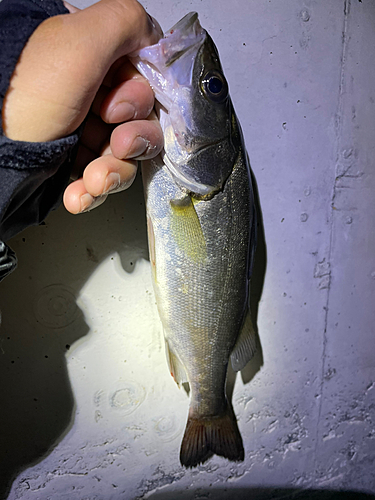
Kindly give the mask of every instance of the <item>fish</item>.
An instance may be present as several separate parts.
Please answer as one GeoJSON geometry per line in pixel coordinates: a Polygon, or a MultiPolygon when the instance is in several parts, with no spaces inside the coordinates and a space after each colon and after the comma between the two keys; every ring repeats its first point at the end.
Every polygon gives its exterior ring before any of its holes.
{"type": "Polygon", "coordinates": [[[249,306],[249,290],[256,244],[256,213],[248,158],[240,125],[234,110],[216,46],[207,31],[201,27],[197,13],[191,12],[184,17],[154,45],[141,49],[131,60],[152,86],[158,105],[157,111],[164,135],[164,150],[155,159],[142,162],[142,173],[146,205],[149,250],[153,285],[159,314],[163,328],[167,359],[171,375],[179,386],[189,382],[190,402],[187,422],[180,450],[180,463],[186,467],[196,467],[215,454],[233,461],[244,461],[243,442],[232,406],[226,395],[226,382],[229,359],[235,371],[241,371],[256,352],[255,333],[249,306]]]}

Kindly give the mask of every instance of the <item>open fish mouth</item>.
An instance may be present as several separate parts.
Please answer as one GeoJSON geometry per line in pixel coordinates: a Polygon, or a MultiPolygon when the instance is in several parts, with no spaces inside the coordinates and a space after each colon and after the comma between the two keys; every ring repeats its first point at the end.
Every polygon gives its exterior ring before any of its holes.
{"type": "Polygon", "coordinates": [[[222,105],[223,119],[218,127],[204,122],[208,113],[213,113],[213,123],[219,119],[220,111],[208,107],[212,104],[202,104],[203,118],[198,116],[196,110],[197,102],[205,99],[211,103],[204,93],[196,68],[204,65],[205,57],[212,60],[209,67],[218,65],[218,71],[215,75],[221,73],[220,65],[217,61],[216,50],[208,34],[201,26],[196,12],[190,12],[173,26],[157,44],[141,49],[133,62],[141,73],[148,79],[154,91],[156,99],[161,105],[157,106],[160,123],[164,132],[164,151],[162,157],[166,167],[180,188],[200,199],[210,199],[222,189],[232,169],[234,158],[233,145],[230,138],[230,108],[219,101],[212,99],[216,109],[222,105]]]}
{"type": "Polygon", "coordinates": [[[184,32],[188,31],[191,27],[192,28],[198,19],[198,14],[195,12],[191,12],[187,14],[172,27],[165,35],[166,37],[171,35],[172,34],[177,30],[184,32]]]}
{"type": "Polygon", "coordinates": [[[167,67],[170,67],[173,63],[177,61],[188,52],[193,49],[194,49],[197,44],[194,44],[178,51],[174,54],[173,53],[165,63],[166,68],[167,67]]]}
{"type": "Polygon", "coordinates": [[[175,62],[180,59],[188,52],[197,46],[201,45],[204,37],[203,29],[202,29],[198,20],[198,15],[195,11],[188,14],[171,28],[165,35],[165,39],[168,40],[168,51],[172,52],[168,56],[165,63],[165,67],[170,67],[175,62]]]}
{"type": "Polygon", "coordinates": [[[174,84],[176,83],[180,86],[187,86],[191,85],[192,70],[195,58],[194,54],[198,53],[199,47],[203,44],[207,34],[200,24],[196,11],[188,14],[171,28],[157,44],[141,49],[136,56],[131,58],[132,61],[140,72],[144,76],[148,79],[155,93],[157,99],[165,108],[169,110],[172,104],[171,97],[174,93],[174,84]],[[180,63],[175,65],[176,60],[180,63]]]}

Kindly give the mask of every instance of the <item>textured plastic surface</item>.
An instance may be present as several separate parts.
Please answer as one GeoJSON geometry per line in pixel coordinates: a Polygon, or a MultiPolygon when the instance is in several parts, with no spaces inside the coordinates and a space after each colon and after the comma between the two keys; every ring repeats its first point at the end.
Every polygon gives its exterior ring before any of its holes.
{"type": "MultiPolygon", "coordinates": [[[[9,498],[94,500],[149,498],[162,499],[227,498],[231,492],[239,498],[269,499],[283,497],[297,488],[345,489],[375,493],[375,362],[374,325],[375,269],[374,194],[375,65],[375,5],[367,1],[240,0],[231,2],[150,0],[143,2],[166,30],[190,10],[196,10],[218,47],[232,97],[244,134],[259,192],[264,229],[255,263],[254,303],[260,298],[257,321],[262,352],[235,380],[232,399],[244,440],[246,457],[244,464],[232,464],[216,456],[203,467],[187,471],[178,465],[178,455],[189,399],[178,389],[167,371],[147,260],[146,235],[143,200],[139,182],[124,194],[114,195],[92,213],[74,217],[61,210],[51,215],[44,226],[30,229],[9,243],[17,252],[20,268],[0,285],[2,324],[0,332],[1,428],[0,460],[4,492],[17,468],[25,468],[15,478],[9,498]]],[[[332,498],[321,494],[312,498],[332,498]]],[[[308,498],[305,492],[295,498],[308,498]]]]}

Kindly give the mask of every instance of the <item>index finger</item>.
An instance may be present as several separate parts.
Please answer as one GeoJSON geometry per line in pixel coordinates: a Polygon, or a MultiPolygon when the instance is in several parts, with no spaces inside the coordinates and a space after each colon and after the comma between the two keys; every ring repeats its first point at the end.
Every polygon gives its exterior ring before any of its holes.
{"type": "MultiPolygon", "coordinates": [[[[100,106],[100,114],[103,120],[108,123],[119,123],[125,121],[137,119],[146,119],[152,111],[154,104],[154,94],[148,82],[136,69],[129,61],[126,61],[119,69],[113,79],[113,87],[101,101],[100,106]]],[[[94,101],[96,108],[99,103],[94,101]]]]}

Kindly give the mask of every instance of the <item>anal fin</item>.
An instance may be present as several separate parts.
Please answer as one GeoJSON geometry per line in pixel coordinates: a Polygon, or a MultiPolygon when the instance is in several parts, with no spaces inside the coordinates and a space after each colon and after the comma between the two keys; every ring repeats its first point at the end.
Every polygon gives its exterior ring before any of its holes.
{"type": "Polygon", "coordinates": [[[230,357],[232,367],[234,371],[238,371],[242,370],[255,354],[256,350],[255,332],[250,313],[250,310],[248,310],[245,316],[241,330],[238,338],[230,357]]]}
{"type": "Polygon", "coordinates": [[[182,383],[188,382],[188,378],[184,367],[182,363],[178,357],[173,351],[170,346],[167,339],[165,338],[166,355],[169,369],[172,376],[179,387],[182,383]]]}

